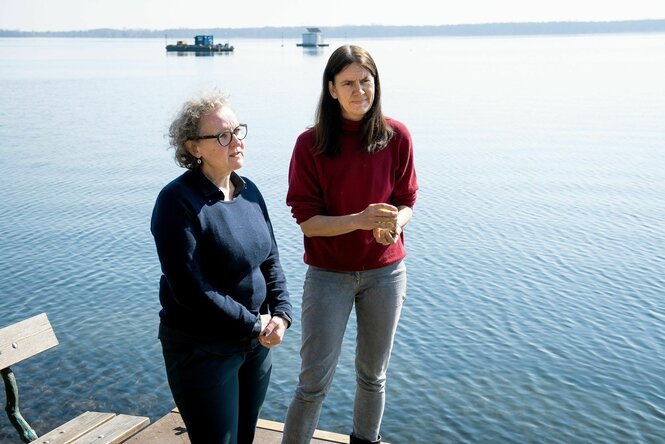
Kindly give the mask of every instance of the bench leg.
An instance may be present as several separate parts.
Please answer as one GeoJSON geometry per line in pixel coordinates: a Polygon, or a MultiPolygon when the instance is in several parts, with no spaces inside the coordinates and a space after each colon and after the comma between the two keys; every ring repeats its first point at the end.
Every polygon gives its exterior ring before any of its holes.
{"type": "Polygon", "coordinates": [[[6,410],[9,420],[18,432],[22,441],[28,443],[37,439],[37,435],[21,415],[19,409],[19,400],[18,389],[15,376],[11,369],[8,366],[7,368],[0,370],[4,383],[7,403],[5,411],[6,410]]]}

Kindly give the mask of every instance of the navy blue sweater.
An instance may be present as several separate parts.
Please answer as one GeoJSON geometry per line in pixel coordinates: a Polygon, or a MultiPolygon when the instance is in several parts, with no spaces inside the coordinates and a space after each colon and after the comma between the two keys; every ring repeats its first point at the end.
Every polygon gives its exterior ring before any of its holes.
{"type": "Polygon", "coordinates": [[[163,274],[160,281],[161,323],[160,338],[180,341],[246,347],[255,343],[261,329],[259,314],[269,314],[281,316],[291,322],[291,305],[272,228],[265,203],[257,187],[249,180],[232,173],[231,179],[237,189],[232,201],[224,201],[223,193],[197,169],[186,172],[164,187],[157,198],[153,211],[151,225],[163,274]]]}

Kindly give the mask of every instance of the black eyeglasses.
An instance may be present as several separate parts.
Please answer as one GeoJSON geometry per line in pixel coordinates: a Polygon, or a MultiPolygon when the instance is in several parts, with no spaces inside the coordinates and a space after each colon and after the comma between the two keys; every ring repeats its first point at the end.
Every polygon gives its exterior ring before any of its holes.
{"type": "Polygon", "coordinates": [[[218,143],[223,147],[228,146],[231,142],[234,135],[239,141],[244,139],[247,134],[247,124],[238,124],[240,125],[231,131],[225,131],[215,135],[210,135],[198,136],[191,139],[191,140],[210,139],[217,139],[218,143]]]}

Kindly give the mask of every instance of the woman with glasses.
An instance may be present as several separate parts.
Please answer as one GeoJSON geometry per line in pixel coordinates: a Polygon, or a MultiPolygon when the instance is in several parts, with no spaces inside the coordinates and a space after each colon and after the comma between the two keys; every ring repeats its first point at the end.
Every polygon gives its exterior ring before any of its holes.
{"type": "Polygon", "coordinates": [[[386,375],[394,337],[406,291],[406,274],[403,229],[411,217],[418,189],[410,134],[402,123],[384,116],[381,109],[381,90],[377,68],[370,54],[359,46],[345,45],[332,52],[324,71],[322,88],[314,126],[298,136],[291,159],[287,202],[304,235],[305,263],[309,265],[305,279],[302,300],[302,322],[301,371],[294,397],[288,409],[282,442],[289,444],[309,443],[318,421],[323,401],[331,385],[341,349],[344,333],[351,311],[355,306],[357,329],[355,361],[356,383],[351,443],[378,443],[385,401],[386,375]]]}
{"type": "Polygon", "coordinates": [[[272,367],[270,349],[280,343],[291,322],[291,305],[266,204],[254,182],[235,173],[244,163],[246,125],[239,122],[224,93],[214,91],[193,98],[185,103],[170,127],[170,143],[175,149],[175,161],[188,170],[165,186],[157,197],[152,216],[151,226],[162,270],[159,295],[161,304],[159,332],[169,385],[185,424],[192,443],[252,444],[260,409],[265,397],[272,367]]]}

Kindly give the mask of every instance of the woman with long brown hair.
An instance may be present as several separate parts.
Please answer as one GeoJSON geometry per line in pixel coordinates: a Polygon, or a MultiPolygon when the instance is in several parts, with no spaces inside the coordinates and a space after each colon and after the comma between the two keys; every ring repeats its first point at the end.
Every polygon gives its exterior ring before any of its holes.
{"type": "Polygon", "coordinates": [[[351,443],[378,443],[385,401],[386,374],[395,334],[406,292],[406,273],[403,229],[410,219],[418,188],[410,134],[402,123],[384,116],[381,107],[381,90],[378,71],[370,54],[361,47],[346,44],[333,52],[324,71],[322,89],[314,126],[301,134],[296,141],[290,166],[287,202],[304,235],[305,261],[308,266],[302,298],[302,325],[301,370],[295,395],[289,407],[285,424],[283,444],[309,443],[317,425],[323,401],[331,385],[340,353],[344,333],[351,311],[355,307],[357,320],[356,363],[356,388],[351,443]]]}

